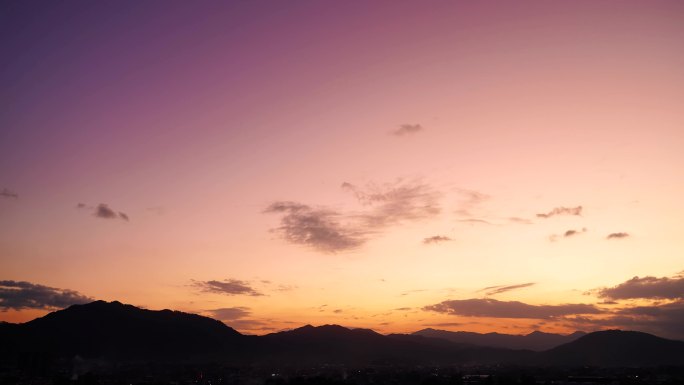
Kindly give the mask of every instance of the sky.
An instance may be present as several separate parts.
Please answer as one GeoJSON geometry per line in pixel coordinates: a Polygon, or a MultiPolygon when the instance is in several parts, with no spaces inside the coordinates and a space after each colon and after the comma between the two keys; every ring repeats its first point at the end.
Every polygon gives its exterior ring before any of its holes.
{"type": "Polygon", "coordinates": [[[616,328],[645,331],[684,340],[684,246],[681,233],[684,214],[684,3],[677,1],[373,1],[233,1],[81,1],[41,2],[29,0],[0,3],[0,254],[0,321],[24,322],[68,306],[97,299],[123,302],[150,309],[167,308],[211,316],[246,334],[263,334],[310,324],[371,328],[381,333],[410,332],[425,328],[523,334],[537,330],[560,333],[616,328]]]}

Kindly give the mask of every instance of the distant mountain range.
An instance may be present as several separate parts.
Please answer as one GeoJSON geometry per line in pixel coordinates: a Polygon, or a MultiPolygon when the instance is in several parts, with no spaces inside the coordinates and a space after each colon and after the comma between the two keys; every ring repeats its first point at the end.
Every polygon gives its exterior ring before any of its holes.
{"type": "Polygon", "coordinates": [[[427,329],[411,334],[382,335],[368,329],[349,329],[338,325],[306,326],[297,329],[260,336],[246,336],[218,321],[202,316],[169,310],[151,311],[115,302],[98,301],[84,305],[75,305],[23,324],[0,323],[0,357],[7,362],[19,361],[28,356],[37,355],[68,359],[75,357],[122,362],[218,362],[240,364],[296,365],[326,364],[368,365],[373,364],[490,364],[497,363],[523,365],[562,366],[629,366],[684,365],[684,342],[664,339],[646,333],[611,330],[591,333],[576,332],[568,336],[537,332],[522,336],[492,333],[484,334],[427,329]]]}
{"type": "Polygon", "coordinates": [[[536,331],[526,335],[514,335],[495,333],[488,333],[484,334],[460,331],[456,332],[428,328],[413,333],[413,335],[418,335],[433,338],[439,338],[451,341],[457,343],[511,349],[524,349],[536,351],[542,351],[550,349],[563,344],[571,342],[585,335],[585,332],[579,331],[566,335],[547,333],[536,331]]]}

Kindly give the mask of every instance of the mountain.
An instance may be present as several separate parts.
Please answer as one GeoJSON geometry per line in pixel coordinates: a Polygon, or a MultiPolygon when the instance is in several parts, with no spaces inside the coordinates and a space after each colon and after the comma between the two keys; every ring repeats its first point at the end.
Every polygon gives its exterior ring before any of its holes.
{"type": "Polygon", "coordinates": [[[86,305],[75,305],[23,324],[0,323],[0,363],[46,367],[59,362],[67,366],[72,361],[85,359],[112,363],[153,363],[172,362],[219,363],[232,366],[285,367],[301,368],[327,364],[340,365],[404,365],[408,367],[419,365],[482,365],[501,364],[555,366],[623,366],[684,365],[684,342],[663,339],[649,334],[637,332],[606,331],[566,336],[532,333],[526,336],[513,336],[492,333],[485,335],[424,330],[411,335],[402,334],[382,335],[368,329],[351,329],[336,325],[311,326],[260,336],[246,336],[218,321],[198,315],[169,310],[153,311],[113,302],[97,301],[86,305]],[[545,344],[556,343],[560,338],[577,339],[546,351],[516,350],[508,348],[478,346],[473,343],[525,343],[536,348],[545,344]],[[428,335],[459,337],[465,343],[457,343],[445,338],[435,338],[428,335]]]}
{"type": "Polygon", "coordinates": [[[350,329],[337,325],[325,325],[317,327],[307,325],[298,329],[266,335],[260,338],[267,348],[259,359],[269,356],[270,362],[285,363],[339,363],[355,365],[381,364],[406,365],[420,364],[425,365],[477,364],[489,364],[501,362],[520,362],[533,356],[534,352],[473,346],[455,343],[441,339],[413,335],[395,334],[385,336],[369,329],[350,329]]]}
{"type": "Polygon", "coordinates": [[[484,334],[460,331],[456,332],[428,328],[412,333],[415,335],[433,338],[439,338],[451,341],[456,343],[510,349],[524,349],[536,351],[543,351],[576,340],[587,333],[577,331],[569,335],[564,335],[540,332],[536,331],[526,335],[514,335],[495,333],[488,333],[484,334]]]}
{"type": "Polygon", "coordinates": [[[244,344],[244,336],[219,321],[198,315],[168,310],[154,311],[142,309],[115,301],[111,302],[97,301],[88,304],[75,305],[23,324],[2,326],[0,333],[1,342],[19,352],[38,352],[67,357],[79,356],[93,358],[103,357],[130,360],[155,358],[203,357],[223,355],[244,344]]]}
{"type": "Polygon", "coordinates": [[[607,330],[588,334],[570,343],[559,346],[544,353],[541,357],[541,364],[556,366],[583,366],[618,367],[635,367],[673,365],[684,365],[684,342],[666,339],[645,333],[633,331],[607,330]]]}

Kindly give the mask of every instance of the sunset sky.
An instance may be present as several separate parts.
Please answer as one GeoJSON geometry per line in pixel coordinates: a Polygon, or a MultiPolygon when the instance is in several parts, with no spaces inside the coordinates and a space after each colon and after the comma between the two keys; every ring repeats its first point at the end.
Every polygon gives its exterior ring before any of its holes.
{"type": "Polygon", "coordinates": [[[24,322],[72,304],[103,298],[152,309],[170,308],[215,317],[244,333],[262,334],[309,324],[338,324],[390,333],[432,328],[520,334],[538,330],[561,333],[616,328],[646,331],[684,340],[684,1],[448,1],[234,1],[230,2],[132,1],[3,1],[0,11],[0,321],[24,322]]]}

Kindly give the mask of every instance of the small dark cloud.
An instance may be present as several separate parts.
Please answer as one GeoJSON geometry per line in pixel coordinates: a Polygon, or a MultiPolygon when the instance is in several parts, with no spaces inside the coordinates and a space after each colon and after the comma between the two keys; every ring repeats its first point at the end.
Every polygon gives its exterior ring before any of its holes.
{"type": "Polygon", "coordinates": [[[602,311],[593,305],[585,304],[539,305],[532,305],[516,301],[500,301],[492,299],[467,299],[465,300],[449,300],[433,305],[425,306],[422,310],[429,311],[433,311],[446,314],[471,317],[517,318],[542,319],[549,319],[567,315],[586,314],[600,314],[602,311]]]}
{"type": "Polygon", "coordinates": [[[608,239],[621,239],[626,238],[630,236],[628,233],[624,232],[617,232],[615,233],[611,233],[605,238],[608,239]]]}
{"type": "Polygon", "coordinates": [[[117,213],[115,211],[108,207],[108,205],[101,203],[95,209],[95,213],[93,214],[97,217],[107,219],[113,219],[118,217],[117,213]]]}
{"type": "Polygon", "coordinates": [[[412,309],[413,308],[407,307],[402,307],[398,308],[392,310],[399,311],[408,311],[412,309]]]}
{"type": "Polygon", "coordinates": [[[435,236],[428,237],[423,239],[423,243],[426,244],[435,244],[445,242],[453,240],[447,236],[437,235],[435,236]]]}
{"type": "Polygon", "coordinates": [[[398,136],[402,136],[412,134],[414,134],[423,130],[424,128],[419,124],[402,124],[396,129],[392,131],[392,135],[398,136]]]}
{"type": "Polygon", "coordinates": [[[461,326],[465,325],[463,323],[453,322],[446,322],[442,323],[437,323],[423,324],[423,326],[430,327],[452,327],[461,326]]]}
{"type": "Polygon", "coordinates": [[[474,224],[481,224],[492,225],[492,223],[486,220],[481,219],[477,218],[470,218],[466,219],[460,219],[457,221],[462,222],[474,224]]]}
{"type": "Polygon", "coordinates": [[[17,193],[6,188],[3,188],[0,192],[0,197],[12,199],[18,199],[18,197],[19,197],[17,193]]]}
{"type": "Polygon", "coordinates": [[[280,225],[276,230],[287,241],[291,243],[305,245],[320,251],[331,253],[356,249],[366,241],[366,235],[361,231],[340,223],[341,215],[335,211],[324,209],[315,209],[297,202],[281,201],[270,205],[264,212],[269,213],[281,214],[280,225]]]}
{"type": "Polygon", "coordinates": [[[415,290],[410,290],[400,293],[400,296],[407,296],[407,295],[416,293],[428,291],[425,289],[413,289],[415,290]]]}
{"type": "Polygon", "coordinates": [[[23,281],[4,280],[0,282],[0,311],[13,310],[32,309],[51,310],[64,308],[74,304],[79,304],[93,301],[93,299],[72,290],[55,288],[23,281]]]}
{"type": "Polygon", "coordinates": [[[487,287],[479,291],[486,291],[485,295],[494,295],[503,293],[509,291],[529,287],[534,285],[537,283],[532,282],[526,283],[513,285],[509,285],[493,286],[487,287]]]}
{"type": "Polygon", "coordinates": [[[249,282],[232,279],[226,279],[222,281],[215,280],[203,281],[194,281],[194,286],[205,292],[229,295],[237,295],[260,296],[264,295],[250,286],[249,282]]]}
{"type": "Polygon", "coordinates": [[[84,203],[79,202],[76,206],[77,209],[81,209],[92,210],[92,214],[96,217],[104,219],[119,219],[129,221],[129,216],[125,213],[116,211],[109,207],[109,204],[101,203],[94,207],[88,205],[84,203]]]}
{"type": "Polygon", "coordinates": [[[557,234],[553,234],[548,237],[551,242],[555,242],[562,238],[567,238],[575,236],[579,234],[581,234],[587,231],[587,228],[583,228],[580,230],[571,229],[566,231],[561,235],[557,234]]]}
{"type": "Polygon", "coordinates": [[[334,312],[332,313],[334,313],[338,314],[343,312],[343,310],[341,309],[336,309],[332,311],[334,312]]]}
{"type": "Polygon", "coordinates": [[[542,218],[547,218],[558,215],[570,215],[581,216],[582,212],[582,206],[578,206],[576,207],[557,207],[547,213],[540,213],[536,214],[537,217],[542,218]]]}
{"type": "Polygon", "coordinates": [[[678,275],[670,278],[666,277],[659,278],[650,276],[640,278],[637,276],[614,287],[599,289],[595,291],[599,297],[612,300],[629,299],[684,299],[684,275],[678,275]]]}
{"type": "Polygon", "coordinates": [[[565,237],[571,237],[585,232],[588,230],[585,228],[580,229],[582,230],[573,230],[575,229],[568,230],[562,235],[565,237]]]}
{"type": "Polygon", "coordinates": [[[227,308],[221,308],[209,310],[206,311],[214,318],[225,322],[228,321],[232,321],[243,318],[248,317],[251,313],[250,308],[244,307],[231,307],[227,308]]]}

